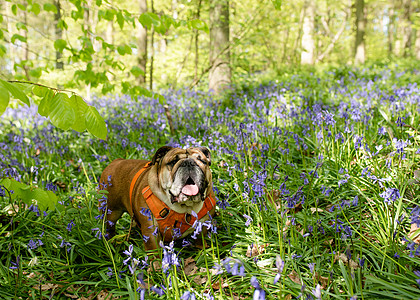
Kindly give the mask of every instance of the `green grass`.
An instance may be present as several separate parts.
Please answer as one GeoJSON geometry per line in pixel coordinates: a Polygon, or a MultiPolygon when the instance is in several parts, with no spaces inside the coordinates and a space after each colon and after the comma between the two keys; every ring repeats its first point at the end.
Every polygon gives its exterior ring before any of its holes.
{"type": "Polygon", "coordinates": [[[199,299],[207,299],[207,295],[219,299],[251,299],[257,289],[268,299],[312,298],[318,284],[321,288],[321,299],[418,299],[420,292],[415,271],[420,269],[419,245],[411,242],[408,233],[416,217],[412,210],[419,203],[419,187],[414,175],[420,164],[419,89],[409,80],[420,75],[415,68],[374,66],[364,69],[334,68],[311,73],[307,71],[279,78],[277,83],[234,88],[220,101],[203,93],[183,91],[169,93],[166,97],[176,128],[176,136],[171,136],[162,106],[152,99],[133,100],[118,96],[97,99],[95,104],[107,120],[109,133],[107,142],[96,140],[86,133],[61,132],[25,108],[7,112],[3,117],[0,132],[0,178],[17,178],[28,186],[50,189],[55,186],[59,202],[46,212],[33,212],[30,200],[6,192],[0,199],[0,298],[46,299],[93,298],[101,295],[110,298],[140,299],[143,293],[147,299],[188,299],[187,291],[199,299]],[[116,158],[150,158],[158,147],[166,144],[184,147],[200,144],[211,148],[213,180],[219,202],[216,217],[217,233],[207,237],[208,249],[175,246],[179,267],[171,266],[166,273],[161,269],[150,271],[142,261],[147,257],[138,230],[133,231],[127,241],[130,218],[126,215],[117,223],[117,236],[111,242],[99,236],[104,233],[104,221],[99,218],[98,201],[103,195],[96,190],[97,178],[108,163],[116,158]],[[149,286],[164,288],[164,295],[140,287],[140,275],[149,286]],[[285,263],[279,280],[275,285],[277,256],[285,263]],[[399,195],[386,203],[384,191],[397,188],[399,195]],[[133,245],[132,260],[124,264],[129,245],[133,245]],[[397,152],[399,141],[407,141],[402,153],[397,152]],[[134,263],[133,257],[140,261],[133,272],[127,265],[134,263]],[[254,275],[260,287],[250,281],[254,275]],[[243,266],[244,274],[237,275],[243,266]],[[384,135],[377,134],[383,127],[384,135]],[[359,259],[365,260],[362,268],[359,259]]]}

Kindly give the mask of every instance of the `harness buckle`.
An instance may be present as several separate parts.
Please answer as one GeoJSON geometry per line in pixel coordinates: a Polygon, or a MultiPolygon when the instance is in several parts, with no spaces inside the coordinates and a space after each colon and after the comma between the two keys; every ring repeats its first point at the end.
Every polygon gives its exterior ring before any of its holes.
{"type": "Polygon", "coordinates": [[[169,209],[167,208],[163,208],[159,213],[159,214],[161,218],[165,218],[169,213],[169,209]]]}

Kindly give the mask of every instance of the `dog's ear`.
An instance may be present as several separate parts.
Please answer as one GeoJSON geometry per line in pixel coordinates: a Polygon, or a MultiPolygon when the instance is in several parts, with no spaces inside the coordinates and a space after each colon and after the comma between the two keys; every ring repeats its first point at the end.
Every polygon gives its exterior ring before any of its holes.
{"type": "Polygon", "coordinates": [[[205,147],[198,147],[198,148],[206,157],[209,161],[209,165],[211,165],[211,155],[209,149],[205,147]]]}
{"type": "Polygon", "coordinates": [[[154,155],[152,159],[151,164],[153,165],[160,161],[169,151],[173,149],[173,147],[168,146],[164,146],[160,148],[159,148],[154,155]]]}

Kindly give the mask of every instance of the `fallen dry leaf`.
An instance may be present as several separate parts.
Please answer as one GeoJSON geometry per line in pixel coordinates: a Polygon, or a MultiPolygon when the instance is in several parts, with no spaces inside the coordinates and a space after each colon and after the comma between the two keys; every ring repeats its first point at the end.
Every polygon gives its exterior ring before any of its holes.
{"type": "Polygon", "coordinates": [[[301,282],[299,276],[295,270],[291,270],[293,271],[288,275],[289,279],[293,281],[294,283],[301,284],[301,282]]]}
{"type": "MultiPolygon", "coordinates": [[[[197,285],[201,285],[207,282],[207,276],[205,275],[200,275],[196,276],[193,280],[197,285]]],[[[206,274],[207,269],[202,267],[202,268],[199,269],[199,272],[205,274],[206,274]]]]}
{"type": "Polygon", "coordinates": [[[97,300],[113,299],[112,298],[112,296],[111,298],[110,293],[105,290],[104,290],[100,291],[100,292],[97,297],[97,300]]]}
{"type": "Polygon", "coordinates": [[[340,253],[342,254],[336,254],[334,257],[334,262],[340,260],[345,264],[349,264],[351,268],[355,269],[359,267],[359,264],[353,260],[351,259],[350,258],[350,263],[347,256],[345,253],[340,253]]]}
{"type": "Polygon", "coordinates": [[[45,284],[39,285],[35,285],[34,288],[36,290],[46,291],[54,289],[58,287],[58,284],[47,283],[45,284]]]}
{"type": "Polygon", "coordinates": [[[420,244],[420,229],[415,222],[411,226],[409,234],[409,238],[414,242],[417,244],[420,244]]]}
{"type": "Polygon", "coordinates": [[[185,259],[185,264],[184,271],[187,276],[194,275],[196,274],[198,269],[194,260],[192,257],[188,257],[190,258],[185,259]]]}
{"type": "Polygon", "coordinates": [[[269,244],[258,245],[256,244],[251,244],[253,245],[249,245],[247,251],[246,256],[251,258],[252,257],[262,254],[265,250],[265,246],[266,248],[269,244]]]}

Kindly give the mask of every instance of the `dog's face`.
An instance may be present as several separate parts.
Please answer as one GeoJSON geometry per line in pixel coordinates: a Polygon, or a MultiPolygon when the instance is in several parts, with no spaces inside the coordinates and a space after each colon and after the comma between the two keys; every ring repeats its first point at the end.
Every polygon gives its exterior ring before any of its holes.
{"type": "Polygon", "coordinates": [[[165,194],[165,199],[171,204],[176,207],[191,207],[205,200],[207,196],[212,188],[212,177],[210,168],[211,160],[210,153],[208,149],[204,147],[198,147],[185,149],[175,148],[165,146],[158,149],[151,163],[157,167],[158,184],[160,185],[161,192],[165,194]]]}

